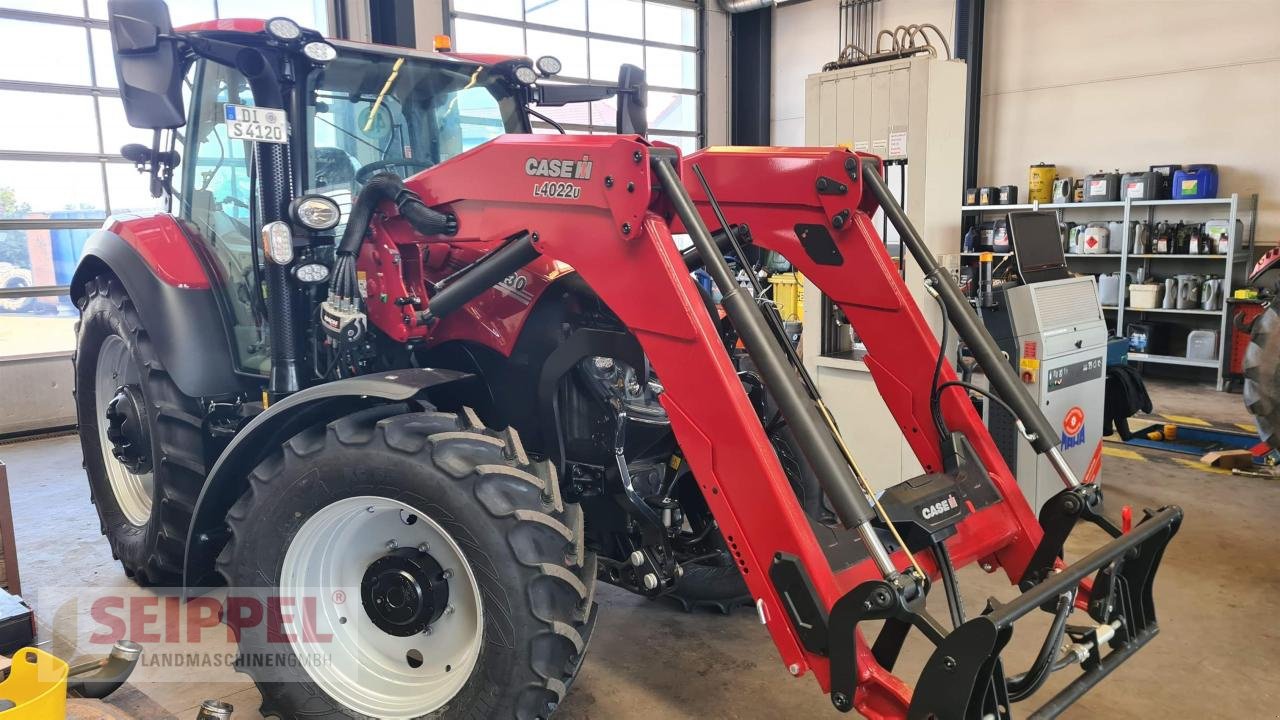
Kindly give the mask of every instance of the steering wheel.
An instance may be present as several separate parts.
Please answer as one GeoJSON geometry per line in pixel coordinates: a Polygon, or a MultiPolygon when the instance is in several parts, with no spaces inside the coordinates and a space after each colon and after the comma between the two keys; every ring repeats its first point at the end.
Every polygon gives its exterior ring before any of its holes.
{"type": "Polygon", "coordinates": [[[363,166],[357,170],[354,177],[356,181],[362,185],[368,182],[371,176],[377,172],[392,167],[400,166],[408,168],[424,169],[434,166],[434,162],[417,159],[402,158],[398,159],[389,159],[372,162],[363,166]]]}

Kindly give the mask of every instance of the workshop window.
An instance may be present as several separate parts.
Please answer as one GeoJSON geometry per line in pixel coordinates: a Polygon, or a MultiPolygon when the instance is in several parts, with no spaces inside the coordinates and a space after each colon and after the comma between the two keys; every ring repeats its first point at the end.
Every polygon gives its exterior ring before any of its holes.
{"type": "MultiPolygon", "coordinates": [[[[76,311],[68,296],[68,285],[86,240],[110,214],[161,209],[164,203],[150,196],[147,181],[118,152],[125,143],[151,144],[151,132],[128,126],[118,91],[107,21],[107,0],[0,0],[0,102],[7,111],[0,115],[0,359],[68,355],[73,348],[76,311]],[[48,56],[51,48],[57,48],[57,62],[31,62],[48,56]]],[[[287,16],[324,34],[329,27],[325,0],[185,0],[168,4],[174,27],[221,17],[287,16]]]]}
{"type": "MultiPolygon", "coordinates": [[[[533,59],[550,54],[562,61],[563,71],[555,80],[602,83],[617,81],[619,65],[626,63],[644,68],[649,86],[648,115],[651,138],[673,143],[687,153],[705,145],[702,90],[701,13],[698,3],[690,0],[448,0],[450,31],[458,51],[468,52],[524,55],[533,59]]],[[[616,128],[616,99],[537,110],[571,133],[613,133],[616,128]]],[[[547,132],[552,126],[541,120],[533,120],[535,132],[547,132]]]]}

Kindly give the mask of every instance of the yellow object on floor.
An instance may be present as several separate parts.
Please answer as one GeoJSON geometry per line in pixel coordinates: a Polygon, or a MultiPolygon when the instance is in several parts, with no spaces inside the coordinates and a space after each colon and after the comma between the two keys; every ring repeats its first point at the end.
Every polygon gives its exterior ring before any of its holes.
{"type": "Polygon", "coordinates": [[[803,292],[804,278],[800,273],[796,272],[778,273],[770,276],[769,281],[773,287],[773,298],[783,321],[803,321],[803,292]]]}
{"type": "Polygon", "coordinates": [[[68,665],[61,659],[35,648],[23,648],[13,655],[9,677],[0,683],[0,701],[7,710],[0,710],[0,715],[6,720],[48,720],[66,718],[68,665]]]}
{"type": "Polygon", "coordinates": [[[1200,418],[1182,415],[1164,414],[1159,415],[1171,423],[1201,427],[1211,427],[1212,423],[1200,418]]]}

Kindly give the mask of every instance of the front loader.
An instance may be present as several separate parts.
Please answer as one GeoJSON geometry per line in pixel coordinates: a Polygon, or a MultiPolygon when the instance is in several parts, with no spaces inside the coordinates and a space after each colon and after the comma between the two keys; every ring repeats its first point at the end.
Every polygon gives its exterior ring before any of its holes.
{"type": "Polygon", "coordinates": [[[283,717],[549,717],[570,689],[596,624],[595,581],[696,606],[753,605],[791,675],[812,673],[836,710],[877,718],[1007,718],[1056,671],[1077,676],[1035,714],[1054,717],[1157,634],[1152,583],[1162,554],[1182,519],[1178,507],[1155,508],[1126,533],[1103,516],[1101,488],[1075,479],[1056,447],[1057,435],[884,185],[877,157],[835,148],[712,148],[687,155],[646,137],[644,72],[625,65],[615,86],[548,84],[555,60],[419,52],[328,40],[287,20],[221,21],[174,30],[159,0],[111,0],[110,25],[128,121],[156,131],[153,145],[126,148],[173,213],[113,218],[90,241],[71,288],[82,314],[76,357],[77,401],[89,480],[108,540],[128,573],[144,584],[200,587],[225,581],[229,597],[262,600],[275,636],[235,625],[243,669],[259,684],[265,714],[283,717]],[[866,366],[926,473],[875,496],[757,284],[736,280],[761,249],[780,253],[842,309],[867,346],[866,366]],[[869,219],[879,208],[896,228],[949,321],[987,374],[989,390],[958,381],[869,219]],[[1065,486],[1035,517],[972,405],[971,391],[1007,407],[1034,448],[1050,458],[1065,486]],[[616,102],[619,135],[533,135],[530,105],[616,102]],[[1021,594],[969,617],[960,605],[954,570],[974,563],[1003,571],[1021,594]],[[1000,661],[1016,620],[1045,610],[1053,622],[1030,669],[1016,673],[1000,661]],[[935,647],[914,687],[893,673],[899,651],[913,628],[935,647]],[[1081,559],[1065,558],[1064,541],[1081,519],[1101,527],[1113,539],[1081,559]],[[725,319],[689,273],[699,267],[716,282],[725,319]],[[924,608],[936,582],[948,597],[948,623],[924,608]],[[863,640],[864,622],[882,623],[873,643],[863,640]]]}

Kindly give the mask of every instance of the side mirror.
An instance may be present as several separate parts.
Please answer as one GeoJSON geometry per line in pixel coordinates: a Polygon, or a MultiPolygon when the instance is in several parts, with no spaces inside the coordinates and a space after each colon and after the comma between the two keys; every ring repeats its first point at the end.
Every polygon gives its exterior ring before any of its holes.
{"type": "Polygon", "coordinates": [[[108,16],[117,76],[127,120],[132,127],[152,129],[170,129],[180,127],[186,122],[181,86],[183,74],[182,56],[172,30],[168,8],[162,0],[108,0],[108,16]]]}
{"type": "Polygon", "coordinates": [[[616,124],[618,134],[635,134],[646,137],[648,131],[647,108],[647,95],[648,91],[644,70],[633,65],[623,64],[620,69],[617,94],[618,98],[616,124]]]}

